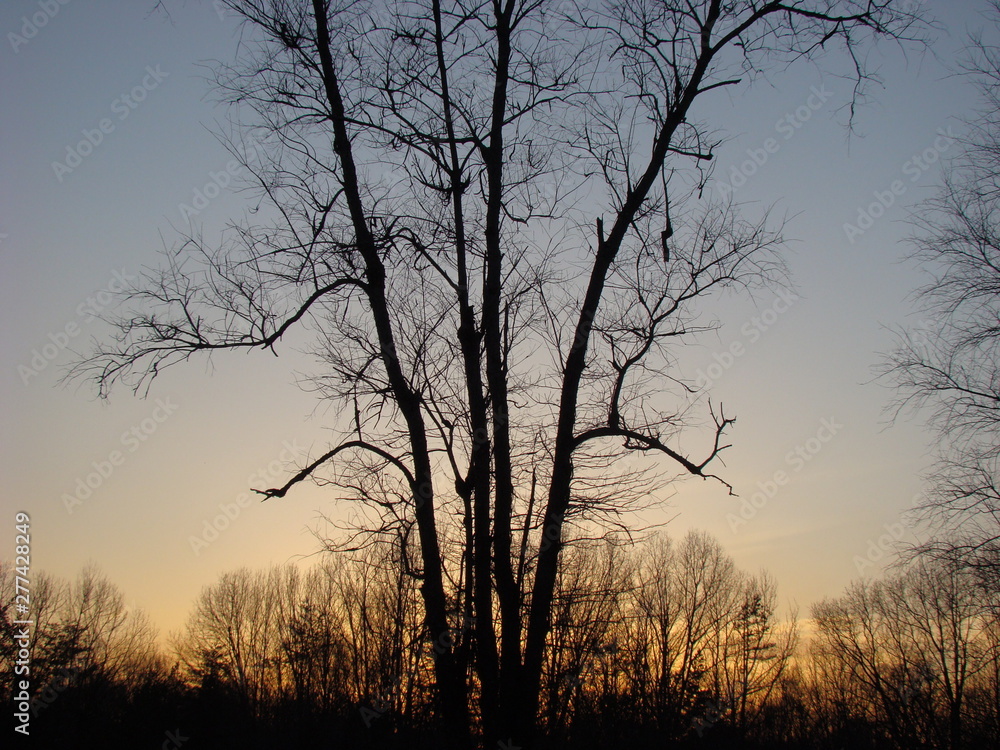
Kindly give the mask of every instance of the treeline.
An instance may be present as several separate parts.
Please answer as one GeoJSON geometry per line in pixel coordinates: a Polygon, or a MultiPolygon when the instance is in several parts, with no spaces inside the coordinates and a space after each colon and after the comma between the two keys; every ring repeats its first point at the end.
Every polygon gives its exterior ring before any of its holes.
{"type": "Polygon", "coordinates": [[[0,564],[3,639],[0,645],[0,668],[8,734],[25,741],[20,744],[35,747],[160,747],[182,688],[178,673],[157,646],[157,632],[144,613],[128,606],[123,593],[93,566],[86,567],[72,583],[41,573],[30,576],[30,612],[19,615],[15,599],[15,568],[7,562],[0,564]],[[12,732],[12,728],[25,723],[14,716],[23,708],[18,684],[27,677],[31,696],[27,739],[12,732]],[[32,622],[25,645],[23,626],[14,623],[28,616],[32,622]]]}
{"type": "MultiPolygon", "coordinates": [[[[541,719],[549,747],[592,748],[612,746],[793,748],[950,748],[1000,746],[1000,625],[996,595],[957,562],[922,559],[883,579],[856,581],[841,597],[816,604],[807,620],[777,610],[776,585],[768,575],[740,572],[715,539],[694,531],[678,542],[661,535],[636,548],[603,541],[578,545],[565,551],[546,664],[541,719]]],[[[450,645],[475,652],[474,629],[466,613],[455,610],[447,644],[430,643],[424,633],[418,580],[391,547],[373,547],[351,557],[338,554],[307,570],[287,566],[229,572],[201,592],[183,632],[172,636],[165,654],[144,614],[129,609],[121,592],[91,567],[70,583],[42,575],[32,582],[31,732],[37,746],[68,747],[436,747],[431,695],[433,658],[450,645]]],[[[17,653],[14,641],[13,569],[3,565],[3,698],[10,707],[17,653]]]]}

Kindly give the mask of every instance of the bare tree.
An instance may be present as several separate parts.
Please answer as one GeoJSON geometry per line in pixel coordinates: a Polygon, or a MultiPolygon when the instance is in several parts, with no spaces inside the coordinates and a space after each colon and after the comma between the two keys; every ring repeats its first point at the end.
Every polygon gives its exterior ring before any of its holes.
{"type": "Polygon", "coordinates": [[[470,735],[470,659],[487,742],[533,734],[568,518],[586,508],[613,518],[631,499],[615,493],[614,459],[628,452],[660,456],[685,473],[709,479],[732,418],[710,407],[711,432],[701,449],[686,448],[691,389],[672,368],[671,343],[711,326],[698,317],[712,293],[756,286],[781,277],[778,229],[702,198],[700,189],[716,143],[697,119],[700,101],[720,88],[743,87],[775,65],[815,56],[837,41],[855,64],[858,87],[869,79],[857,50],[871,38],[903,39],[917,22],[910,4],[883,0],[550,3],[546,0],[419,0],[381,4],[332,0],[225,0],[246,22],[249,44],[235,66],[219,65],[219,88],[237,108],[229,146],[250,169],[264,220],[234,225],[218,242],[189,237],[178,255],[132,290],[117,339],[80,364],[75,373],[93,377],[102,396],[119,380],[141,391],[169,364],[222,349],[276,349],[293,327],[309,322],[317,329],[324,370],[316,383],[343,408],[342,439],[264,496],[278,499],[307,477],[335,482],[380,510],[384,524],[415,531],[406,537],[415,555],[427,638],[432,647],[439,714],[458,743],[470,735]],[[462,622],[474,622],[469,649],[452,644],[462,622]],[[375,475],[390,475],[389,487],[375,488],[375,475]]]}
{"type": "MultiPolygon", "coordinates": [[[[60,677],[64,680],[77,672],[76,660],[80,652],[77,629],[65,620],[66,603],[68,595],[68,584],[42,571],[32,580],[31,611],[34,626],[30,630],[27,647],[32,655],[32,669],[36,686],[45,686],[60,677]]],[[[16,615],[15,600],[16,594],[14,565],[4,562],[0,567],[0,584],[3,584],[2,617],[4,644],[0,654],[3,674],[7,679],[6,685],[13,685],[18,646],[14,639],[15,631],[14,620],[22,619],[16,615]]]]}
{"type": "Polygon", "coordinates": [[[896,747],[911,747],[927,734],[928,726],[920,724],[918,700],[928,687],[926,662],[916,645],[902,633],[894,632],[894,627],[902,625],[893,619],[887,605],[887,583],[861,580],[852,584],[841,598],[825,601],[813,607],[813,617],[817,627],[817,641],[812,655],[819,661],[826,662],[823,676],[828,688],[838,692],[848,716],[863,719],[875,726],[896,747]]]}
{"type": "Polygon", "coordinates": [[[566,727],[574,716],[590,708],[599,707],[621,691],[624,672],[623,654],[628,630],[618,626],[625,617],[627,599],[632,588],[633,562],[625,548],[609,540],[596,545],[576,546],[568,552],[558,580],[543,685],[546,697],[545,724],[549,730],[566,727]]]}
{"type": "Polygon", "coordinates": [[[65,630],[73,635],[72,645],[77,654],[74,665],[85,674],[99,675],[101,679],[129,686],[137,685],[148,675],[162,668],[161,658],[155,644],[156,630],[144,611],[127,607],[124,593],[93,565],[87,565],[69,587],[63,604],[61,620],[65,630]]]}
{"type": "Polygon", "coordinates": [[[963,747],[965,738],[966,694],[973,681],[989,662],[990,651],[983,635],[988,621],[988,613],[979,583],[958,558],[918,563],[906,572],[901,589],[894,589],[893,604],[898,617],[905,625],[901,630],[911,633],[915,643],[933,665],[933,673],[937,678],[932,686],[941,707],[940,737],[942,745],[953,749],[963,747]]]}
{"type": "Polygon", "coordinates": [[[797,646],[798,634],[794,613],[790,617],[790,623],[780,628],[776,620],[776,583],[767,573],[756,576],[745,576],[737,584],[736,596],[732,599],[730,612],[713,645],[711,676],[714,692],[720,703],[728,707],[732,717],[732,723],[741,736],[745,736],[751,727],[757,727],[765,709],[775,694],[797,646]]]}
{"type": "Polygon", "coordinates": [[[13,568],[3,563],[0,567],[0,583],[7,583],[0,626],[6,639],[0,651],[0,671],[9,689],[24,679],[28,682],[31,718],[39,720],[32,728],[32,737],[44,745],[61,744],[86,729],[100,730],[101,734],[123,731],[135,717],[128,715],[152,692],[162,690],[161,696],[174,687],[156,641],[157,632],[144,611],[126,606],[124,593],[93,565],[87,565],[73,581],[67,582],[42,572],[32,573],[28,643],[13,636],[26,628],[12,623],[25,618],[14,616],[13,568]],[[18,653],[24,647],[28,656],[18,653]]]}
{"type": "Polygon", "coordinates": [[[967,692],[981,674],[988,670],[993,658],[989,635],[991,615],[976,576],[957,559],[947,560],[931,558],[916,560],[905,570],[883,581],[853,583],[843,597],[814,607],[820,648],[819,658],[830,657],[848,677],[857,694],[855,709],[882,727],[896,746],[903,748],[922,742],[953,750],[963,747],[966,739],[967,692]]]}
{"type": "Polygon", "coordinates": [[[279,577],[284,578],[280,569],[275,568],[268,572],[254,572],[244,569],[224,574],[218,583],[203,590],[187,623],[186,635],[180,655],[193,671],[211,666],[217,676],[232,685],[243,704],[251,712],[256,712],[276,694],[280,686],[278,667],[281,638],[278,621],[279,577]]]}
{"type": "MultiPolygon", "coordinates": [[[[901,333],[898,348],[884,361],[883,374],[897,389],[898,397],[893,406],[895,416],[906,407],[925,409],[938,446],[937,462],[929,476],[930,495],[920,510],[941,525],[941,537],[925,547],[949,556],[958,549],[1000,587],[1000,489],[997,484],[1000,455],[1000,338],[996,321],[1000,312],[1000,70],[1000,50],[980,32],[972,37],[971,51],[961,70],[980,90],[981,107],[974,118],[967,121],[959,155],[946,165],[941,190],[913,213],[912,257],[929,279],[915,294],[923,317],[920,325],[901,333]]],[[[993,2],[991,15],[995,26],[1000,17],[1000,4],[993,2]]]]}
{"type": "Polygon", "coordinates": [[[638,693],[647,703],[643,710],[665,732],[678,737],[692,727],[701,728],[707,704],[712,703],[716,719],[735,707],[736,690],[729,690],[729,670],[737,668],[734,650],[736,643],[728,638],[730,626],[739,617],[744,583],[732,560],[715,540],[703,532],[691,532],[677,545],[664,535],[656,538],[644,549],[633,589],[633,639],[637,646],[636,666],[632,673],[638,693]]]}

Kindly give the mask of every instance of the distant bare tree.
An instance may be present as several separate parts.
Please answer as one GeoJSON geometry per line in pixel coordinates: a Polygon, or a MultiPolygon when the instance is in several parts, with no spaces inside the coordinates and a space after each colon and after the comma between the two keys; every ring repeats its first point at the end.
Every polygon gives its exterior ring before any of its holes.
{"type": "Polygon", "coordinates": [[[798,636],[794,612],[790,617],[790,623],[780,627],[776,616],[777,583],[767,573],[756,576],[745,576],[737,584],[736,596],[732,599],[730,613],[713,646],[711,673],[714,694],[730,711],[733,725],[742,737],[752,727],[758,727],[764,711],[774,696],[796,649],[798,636]]]}
{"type": "Polygon", "coordinates": [[[97,674],[106,680],[131,687],[139,684],[150,675],[162,670],[163,666],[156,642],[156,630],[144,611],[127,607],[124,593],[93,565],[87,565],[69,587],[61,612],[61,623],[74,636],[72,644],[78,654],[74,661],[75,666],[86,674],[97,674]]]}
{"type": "Polygon", "coordinates": [[[543,687],[546,695],[545,724],[549,731],[567,726],[582,704],[588,708],[609,708],[605,699],[618,695],[628,677],[622,657],[627,647],[628,630],[620,625],[626,614],[626,603],[633,584],[633,563],[627,549],[608,540],[598,545],[580,545],[568,550],[558,579],[543,687]]]}
{"type": "Polygon", "coordinates": [[[836,666],[827,676],[829,690],[845,684],[854,695],[853,710],[880,726],[897,748],[909,748],[921,743],[952,750],[965,746],[966,693],[994,659],[987,632],[991,618],[976,577],[958,560],[922,559],[883,581],[857,581],[841,598],[825,601],[812,609],[818,630],[817,659],[830,659],[836,666]],[[839,670],[846,680],[833,677],[839,670]]]}
{"type": "Polygon", "coordinates": [[[295,592],[299,599],[285,621],[285,633],[282,639],[282,651],[288,667],[294,698],[299,704],[314,707],[317,711],[330,713],[351,699],[348,685],[351,663],[343,613],[337,590],[340,572],[340,567],[329,562],[308,571],[303,577],[301,588],[295,592]]]}
{"type": "Polygon", "coordinates": [[[101,716],[90,723],[95,727],[121,727],[135,718],[125,715],[150,689],[168,689],[171,685],[166,664],[156,642],[157,633],[144,611],[127,607],[124,593],[93,565],[86,566],[71,583],[41,572],[31,571],[28,658],[13,659],[21,644],[14,641],[14,620],[25,619],[8,608],[14,598],[13,567],[1,564],[0,583],[4,588],[3,615],[0,625],[4,638],[0,653],[0,672],[8,689],[25,678],[29,684],[32,738],[46,745],[85,729],[89,717],[101,716]]]}
{"type": "Polygon", "coordinates": [[[702,532],[691,532],[678,544],[664,536],[656,538],[644,550],[634,588],[634,638],[639,646],[637,666],[633,673],[639,693],[648,704],[646,710],[665,731],[676,736],[682,734],[699,714],[701,700],[712,662],[712,646],[720,641],[723,628],[736,610],[739,575],[731,559],[714,539],[702,532]]]}
{"type": "Polygon", "coordinates": [[[223,574],[217,583],[204,588],[187,623],[186,632],[179,645],[179,655],[193,673],[206,673],[232,687],[248,711],[258,713],[265,709],[283,690],[283,655],[281,651],[284,622],[280,618],[280,600],[290,591],[293,598],[298,592],[298,574],[294,569],[275,566],[266,571],[240,570],[223,574]]]}
{"type": "Polygon", "coordinates": [[[825,666],[822,677],[827,686],[842,703],[842,709],[849,718],[865,720],[878,728],[896,748],[908,747],[919,741],[929,728],[926,724],[926,714],[921,715],[920,700],[928,688],[928,668],[923,655],[911,640],[893,630],[898,624],[887,610],[886,583],[861,580],[852,584],[842,597],[825,601],[812,607],[818,633],[812,656],[825,666]]]}
{"type": "MultiPolygon", "coordinates": [[[[32,670],[36,686],[46,686],[61,674],[65,680],[65,675],[75,673],[76,669],[75,661],[80,652],[76,628],[64,620],[69,587],[65,582],[43,572],[39,572],[31,580],[30,610],[33,623],[27,648],[32,656],[32,670]]],[[[14,584],[15,570],[13,564],[1,563],[0,568],[0,584],[3,588],[2,611],[2,620],[4,639],[0,656],[6,686],[12,685],[14,678],[15,655],[19,646],[13,639],[15,628],[13,622],[21,618],[15,615],[15,603],[16,589],[14,584]]]]}

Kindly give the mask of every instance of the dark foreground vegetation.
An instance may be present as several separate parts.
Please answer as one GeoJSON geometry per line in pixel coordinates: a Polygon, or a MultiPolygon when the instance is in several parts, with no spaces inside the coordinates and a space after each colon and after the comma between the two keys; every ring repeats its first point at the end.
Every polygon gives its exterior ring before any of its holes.
{"type": "MultiPolygon", "coordinates": [[[[680,541],[658,536],[635,548],[604,542],[571,548],[561,574],[544,674],[540,746],[573,748],[642,747],[708,748],[980,748],[1000,746],[1000,626],[998,596],[966,569],[941,560],[919,559],[882,580],[860,579],[839,598],[814,605],[809,619],[778,617],[773,580],[740,572],[713,538],[693,532],[680,541]]],[[[37,747],[442,748],[432,696],[435,650],[425,637],[417,580],[401,571],[398,549],[374,547],[358,557],[333,556],[309,570],[291,566],[229,572],[201,592],[184,629],[162,646],[143,612],[128,609],[122,592],[91,567],[71,583],[41,576],[35,584],[36,628],[32,635],[32,737],[37,747]]],[[[4,601],[3,698],[11,706],[14,664],[12,600],[4,601]]],[[[450,647],[475,648],[474,627],[452,630],[450,647]]]]}

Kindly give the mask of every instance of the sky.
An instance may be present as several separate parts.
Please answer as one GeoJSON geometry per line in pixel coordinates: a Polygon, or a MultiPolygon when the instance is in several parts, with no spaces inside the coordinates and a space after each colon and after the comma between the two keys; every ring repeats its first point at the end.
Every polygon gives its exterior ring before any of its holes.
{"type": "MultiPolygon", "coordinates": [[[[13,558],[15,512],[31,516],[32,569],[72,579],[87,562],[95,562],[164,632],[179,629],[201,588],[229,569],[308,560],[319,547],[312,531],[322,513],[345,513],[329,489],[303,485],[283,500],[257,501],[248,489],[278,483],[294,463],[325,449],[335,413],[297,385],[297,373],[315,370],[302,339],[279,346],[279,358],[263,352],[227,353],[169,369],[143,400],[120,388],[103,402],[87,386],[60,384],[65,368],[90,339],[108,334],[96,315],[110,308],[111,294],[176,243],[198,194],[212,196],[194,218],[208,235],[247,206],[225,177],[230,157],[212,133],[223,114],[206,79],[214,60],[231,60],[239,37],[239,25],[208,2],[167,1],[168,14],[153,12],[154,0],[7,0],[0,11],[0,276],[0,407],[3,415],[0,559],[13,558]],[[227,511],[229,524],[218,534],[206,533],[206,524],[227,511]]],[[[741,497],[728,497],[720,485],[688,479],[665,490],[661,514],[673,536],[698,527],[716,536],[744,570],[768,569],[778,582],[780,600],[806,614],[811,603],[838,594],[858,574],[875,575],[890,537],[916,538],[904,514],[920,497],[933,441],[918,417],[887,424],[885,412],[892,391],[873,381],[875,364],[892,345],[892,327],[914,323],[912,292],[924,277],[906,258],[909,211],[936,191],[941,161],[958,152],[954,139],[978,102],[970,83],[950,74],[970,32],[984,27],[985,2],[919,2],[940,24],[929,52],[880,47],[868,59],[883,80],[845,127],[852,83],[810,63],[774,73],[737,96],[720,91],[696,114],[725,133],[712,189],[786,217],[791,289],[720,301],[713,313],[724,325],[685,354],[683,366],[738,418],[721,472],[741,497]],[[889,206],[870,222],[858,215],[879,199],[889,206]]],[[[844,61],[832,58],[827,67],[842,71],[844,61]]]]}

